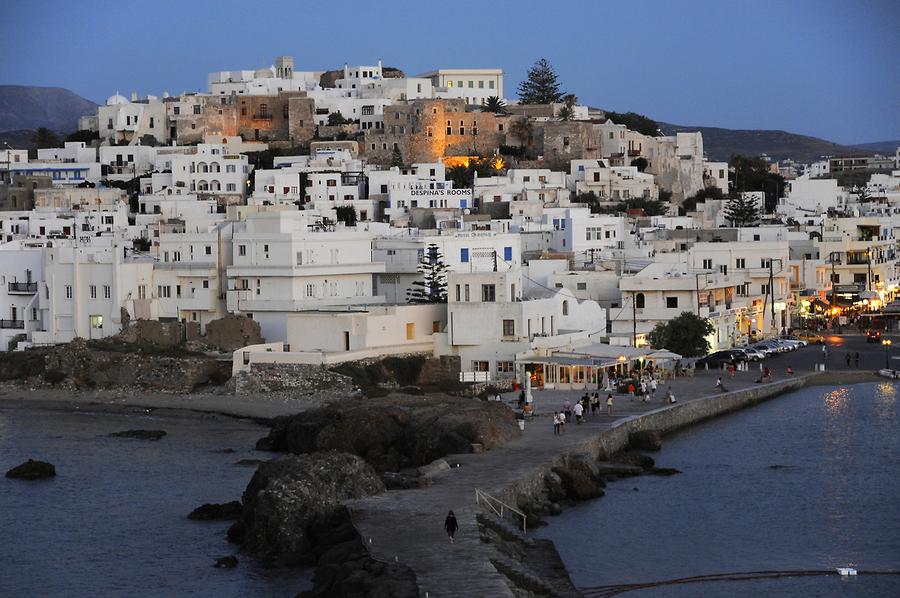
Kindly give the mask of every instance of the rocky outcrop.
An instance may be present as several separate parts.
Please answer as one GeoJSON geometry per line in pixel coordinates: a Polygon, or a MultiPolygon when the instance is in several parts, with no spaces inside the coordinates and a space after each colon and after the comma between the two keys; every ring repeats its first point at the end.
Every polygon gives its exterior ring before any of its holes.
{"type": "Polygon", "coordinates": [[[225,520],[237,520],[241,518],[242,512],[242,504],[238,501],[230,501],[232,502],[218,504],[216,503],[206,503],[195,509],[188,515],[188,519],[195,520],[209,521],[214,520],[220,521],[225,520]]]}
{"type": "Polygon", "coordinates": [[[612,462],[621,464],[637,466],[646,469],[654,468],[655,463],[654,459],[647,455],[633,451],[622,451],[613,455],[610,459],[612,462]]]}
{"type": "Polygon", "coordinates": [[[129,438],[158,441],[168,434],[162,430],[149,430],[135,429],[133,430],[129,430],[117,432],[109,434],[110,437],[129,438]]]}
{"type": "Polygon", "coordinates": [[[267,560],[288,564],[308,561],[316,544],[309,534],[309,528],[318,521],[328,518],[341,502],[383,492],[385,487],[375,471],[359,457],[336,451],[299,455],[286,455],[260,465],[242,496],[242,519],[234,525],[229,537],[240,541],[243,549],[267,560]]]}
{"type": "Polygon", "coordinates": [[[187,393],[203,385],[224,383],[230,376],[231,362],[223,363],[205,355],[184,350],[126,343],[109,339],[88,341],[76,338],[70,343],[48,347],[33,348],[26,351],[0,354],[0,380],[19,380],[38,385],[66,383],[78,388],[122,388],[181,393],[187,393]]]}
{"type": "Polygon", "coordinates": [[[10,469],[6,472],[5,477],[12,479],[35,480],[48,478],[56,475],[55,465],[42,461],[29,459],[28,461],[10,469]]]}
{"type": "Polygon", "coordinates": [[[360,456],[379,471],[396,471],[409,467],[418,467],[450,454],[471,452],[473,445],[481,445],[486,451],[521,435],[511,409],[500,403],[458,397],[440,396],[413,397],[390,396],[380,398],[356,399],[276,420],[269,435],[258,443],[257,448],[301,454],[324,450],[339,450],[360,456]]]}
{"type": "Polygon", "coordinates": [[[217,558],[213,566],[217,568],[236,568],[238,565],[238,560],[234,555],[230,555],[218,558],[217,558]]]}
{"type": "Polygon", "coordinates": [[[632,450],[640,450],[657,451],[661,449],[662,443],[662,434],[657,430],[643,430],[633,432],[629,434],[629,445],[632,450]]]}
{"type": "Polygon", "coordinates": [[[359,534],[353,525],[347,508],[341,507],[334,510],[329,516],[320,518],[309,526],[308,533],[313,545],[316,565],[313,589],[298,596],[306,598],[320,598],[377,596],[387,598],[405,598],[419,595],[415,575],[410,568],[398,562],[386,563],[371,558],[359,534]]]}

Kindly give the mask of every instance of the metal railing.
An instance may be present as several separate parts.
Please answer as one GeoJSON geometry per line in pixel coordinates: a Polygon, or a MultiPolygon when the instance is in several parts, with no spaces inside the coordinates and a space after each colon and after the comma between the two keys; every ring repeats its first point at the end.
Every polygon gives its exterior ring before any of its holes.
{"type": "Polygon", "coordinates": [[[523,533],[527,533],[526,524],[526,517],[525,513],[518,509],[509,505],[502,501],[490,495],[484,491],[476,488],[475,491],[475,500],[478,505],[484,504],[493,512],[502,519],[507,511],[517,515],[522,518],[522,527],[523,533]]]}
{"type": "Polygon", "coordinates": [[[0,319],[0,329],[24,329],[25,325],[24,321],[20,320],[0,319]]]}
{"type": "Polygon", "coordinates": [[[8,292],[37,293],[37,282],[8,282],[8,292]]]}

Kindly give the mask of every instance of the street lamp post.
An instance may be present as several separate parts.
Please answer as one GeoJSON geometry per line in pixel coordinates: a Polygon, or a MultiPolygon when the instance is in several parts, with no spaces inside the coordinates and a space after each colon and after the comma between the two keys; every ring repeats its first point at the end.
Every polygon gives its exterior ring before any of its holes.
{"type": "Polygon", "coordinates": [[[885,349],[885,369],[890,369],[890,347],[893,342],[889,339],[885,339],[881,341],[885,349]]]}

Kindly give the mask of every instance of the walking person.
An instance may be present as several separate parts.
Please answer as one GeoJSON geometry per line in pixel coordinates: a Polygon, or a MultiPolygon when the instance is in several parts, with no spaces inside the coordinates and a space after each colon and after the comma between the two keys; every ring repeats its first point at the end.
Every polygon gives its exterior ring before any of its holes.
{"type": "Polygon", "coordinates": [[[607,400],[606,399],[607,411],[607,415],[612,415],[613,413],[613,397],[612,393],[608,393],[607,400]]]}
{"type": "Polygon", "coordinates": [[[581,424],[583,418],[584,408],[581,402],[577,402],[574,407],[574,412],[577,424],[581,424]]]}
{"type": "Polygon", "coordinates": [[[858,351],[854,354],[855,367],[857,370],[859,367],[860,359],[860,355],[858,351]]]}
{"type": "Polygon", "coordinates": [[[572,408],[571,402],[567,399],[565,400],[564,407],[565,416],[568,420],[569,419],[571,418],[572,408]]]}
{"type": "Polygon", "coordinates": [[[459,527],[457,520],[452,510],[450,510],[445,520],[444,527],[445,530],[448,535],[450,542],[453,543],[454,541],[454,536],[459,527]]]}
{"type": "Polygon", "coordinates": [[[667,390],[667,392],[664,398],[664,401],[671,404],[676,402],[675,396],[674,395],[671,389],[670,385],[667,390]]]}
{"type": "Polygon", "coordinates": [[[717,378],[715,388],[718,390],[722,392],[727,392],[727,390],[723,385],[721,376],[717,378]]]}
{"type": "Polygon", "coordinates": [[[849,351],[846,356],[846,367],[849,368],[850,368],[851,364],[851,358],[852,360],[851,354],[849,351]]]}
{"type": "Polygon", "coordinates": [[[565,412],[561,411],[559,414],[560,424],[560,428],[562,434],[563,432],[564,435],[565,430],[565,426],[567,422],[567,420],[565,412]]]}
{"type": "Polygon", "coordinates": [[[596,416],[599,411],[600,407],[600,401],[599,394],[595,392],[592,397],[591,402],[591,410],[592,416],[596,416]]]}
{"type": "Polygon", "coordinates": [[[553,421],[554,429],[554,435],[561,435],[561,422],[560,417],[558,413],[554,413],[553,421]]]}
{"type": "Polygon", "coordinates": [[[654,399],[658,388],[658,384],[657,379],[654,377],[650,379],[650,388],[651,398],[654,399]]]}

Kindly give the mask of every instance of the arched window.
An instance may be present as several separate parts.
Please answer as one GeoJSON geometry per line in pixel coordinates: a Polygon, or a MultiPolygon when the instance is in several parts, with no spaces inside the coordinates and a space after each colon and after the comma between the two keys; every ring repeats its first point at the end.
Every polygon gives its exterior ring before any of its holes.
{"type": "Polygon", "coordinates": [[[203,180],[197,182],[197,189],[201,191],[205,191],[209,190],[208,183],[207,181],[203,180]]]}
{"type": "Polygon", "coordinates": [[[221,190],[221,186],[219,181],[217,180],[212,180],[210,183],[209,190],[212,191],[219,191],[221,190]]]}
{"type": "Polygon", "coordinates": [[[197,171],[200,172],[205,173],[209,172],[209,170],[208,165],[204,162],[202,162],[197,165],[197,171]]]}
{"type": "Polygon", "coordinates": [[[567,300],[563,301],[562,308],[562,315],[567,316],[569,311],[569,304],[567,300]]]}
{"type": "Polygon", "coordinates": [[[638,293],[635,297],[635,307],[638,308],[644,308],[645,306],[645,297],[643,293],[638,293]]]}
{"type": "Polygon", "coordinates": [[[210,172],[216,173],[220,172],[220,166],[218,163],[214,162],[210,164],[210,172]]]}

